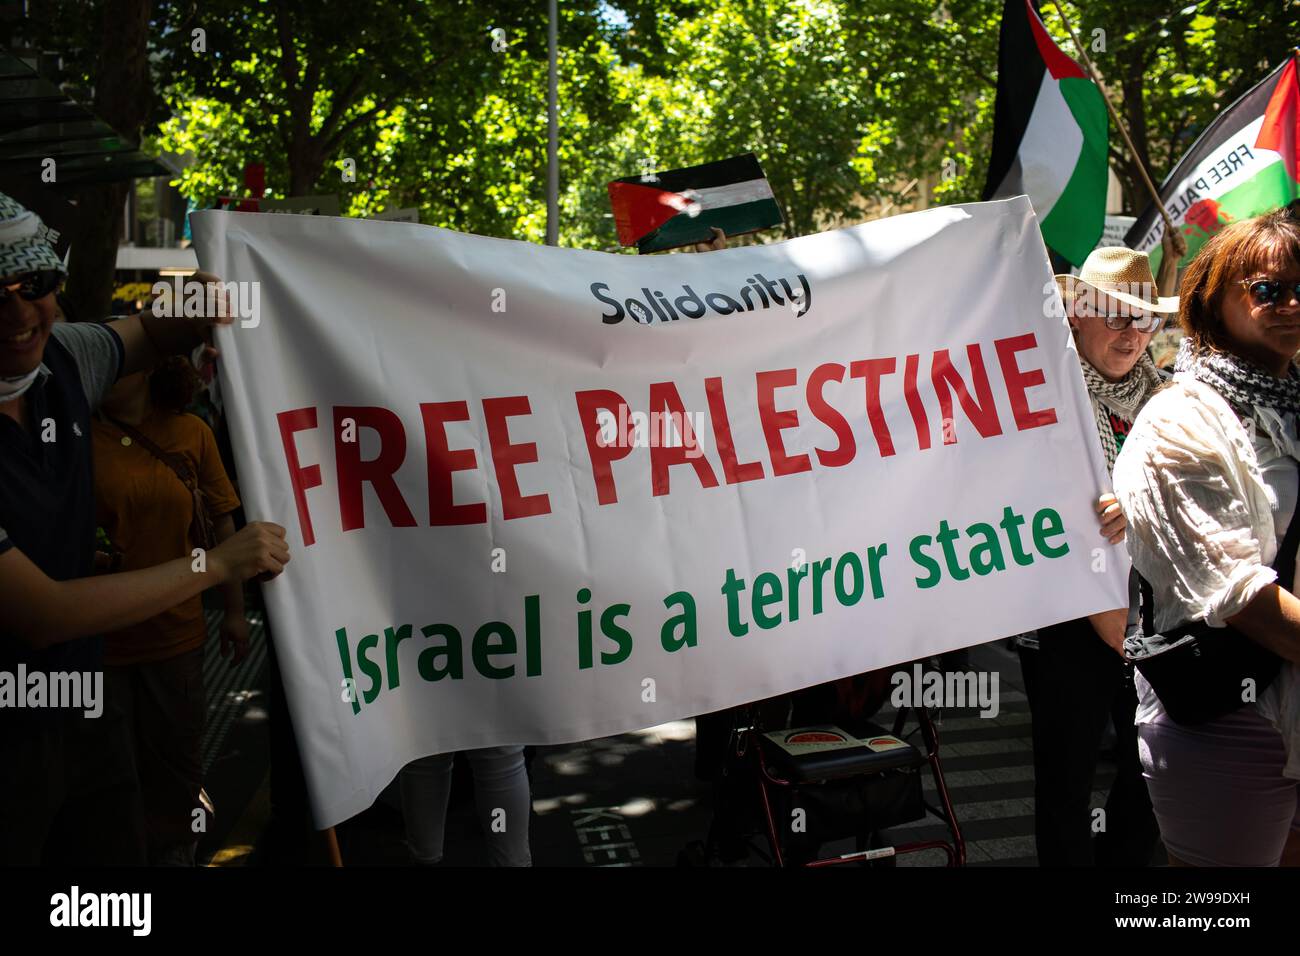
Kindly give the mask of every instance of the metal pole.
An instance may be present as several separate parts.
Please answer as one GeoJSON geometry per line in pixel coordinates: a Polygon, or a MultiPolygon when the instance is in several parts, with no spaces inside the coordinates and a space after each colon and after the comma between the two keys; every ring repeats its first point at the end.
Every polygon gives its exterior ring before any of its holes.
{"type": "Polygon", "coordinates": [[[548,49],[548,120],[547,217],[546,244],[554,246],[558,244],[559,219],[558,200],[559,187],[558,132],[557,21],[557,0],[549,0],[548,49]]]}

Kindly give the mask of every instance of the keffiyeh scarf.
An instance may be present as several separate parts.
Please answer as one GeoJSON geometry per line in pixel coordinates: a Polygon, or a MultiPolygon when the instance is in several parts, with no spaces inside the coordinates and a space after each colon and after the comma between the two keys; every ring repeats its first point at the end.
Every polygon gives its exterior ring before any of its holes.
{"type": "Polygon", "coordinates": [[[1149,353],[1144,352],[1137,363],[1124,378],[1116,382],[1109,381],[1080,355],[1080,363],[1093,408],[1098,431],[1107,460],[1108,472],[1112,472],[1121,446],[1111,423],[1111,413],[1131,424],[1162,379],[1149,353]]]}
{"type": "Polygon", "coordinates": [[[1251,362],[1232,354],[1205,349],[1194,352],[1190,339],[1184,338],[1176,356],[1175,371],[1182,373],[1190,373],[1198,380],[1212,387],[1236,408],[1243,418],[1253,419],[1257,426],[1266,432],[1278,452],[1300,459],[1300,442],[1297,435],[1297,417],[1300,412],[1300,369],[1292,362],[1285,378],[1272,376],[1251,362]]]}

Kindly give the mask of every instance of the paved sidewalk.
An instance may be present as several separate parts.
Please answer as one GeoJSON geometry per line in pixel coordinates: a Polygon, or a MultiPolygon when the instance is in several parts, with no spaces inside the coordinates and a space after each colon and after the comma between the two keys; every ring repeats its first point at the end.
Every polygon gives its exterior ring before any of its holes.
{"type": "MultiPolygon", "coordinates": [[[[704,839],[711,817],[711,790],[693,777],[695,721],[683,720],[628,734],[571,744],[538,748],[532,763],[533,800],[532,853],[536,866],[673,866],[687,842],[704,839]]],[[[941,714],[939,754],[966,842],[969,865],[1033,866],[1033,777],[1029,714],[1017,658],[1004,641],[969,649],[969,668],[999,674],[1000,706],[997,718],[981,718],[973,708],[941,714]]],[[[208,787],[220,809],[228,808],[223,827],[203,844],[209,856],[225,849],[227,859],[240,856],[222,841],[240,818],[240,841],[256,840],[258,811],[265,817],[266,753],[257,736],[266,730],[258,722],[265,677],[263,665],[251,665],[224,682],[211,705],[216,716],[204,754],[213,762],[208,787]]],[[[409,862],[395,785],[370,809],[336,828],[345,865],[403,865],[409,862]]],[[[482,866],[484,853],[473,806],[468,766],[458,767],[448,825],[446,865],[482,866]]],[[[941,839],[947,831],[934,817],[890,830],[894,840],[941,839]]],[[[1115,768],[1105,754],[1095,782],[1094,806],[1101,806],[1115,768]]],[[[942,852],[930,851],[898,858],[899,865],[943,865],[942,852]]],[[[893,709],[887,704],[874,721],[885,727],[892,725],[893,709]]],[[[922,771],[926,798],[936,800],[929,769],[922,771]]]]}

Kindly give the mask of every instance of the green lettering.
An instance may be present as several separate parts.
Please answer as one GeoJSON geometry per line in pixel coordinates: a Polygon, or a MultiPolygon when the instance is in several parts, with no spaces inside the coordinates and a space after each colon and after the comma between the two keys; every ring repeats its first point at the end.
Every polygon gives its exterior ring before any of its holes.
{"type": "Polygon", "coordinates": [[[940,521],[939,532],[934,539],[942,545],[946,565],[951,577],[955,580],[967,580],[971,574],[960,564],[952,544],[959,536],[959,532],[950,526],[945,519],[940,521]]]}
{"type": "Polygon", "coordinates": [[[661,628],[661,644],[666,652],[674,652],[686,646],[697,646],[697,620],[696,605],[693,597],[688,591],[678,591],[668,596],[663,602],[666,608],[671,608],[673,604],[681,605],[681,612],[670,617],[661,628]],[[675,636],[674,631],[680,625],[682,629],[681,636],[675,636]]]}
{"type": "Polygon", "coordinates": [[[880,569],[880,562],[887,554],[887,544],[882,544],[878,546],[873,546],[868,549],[868,557],[869,571],[871,579],[873,599],[880,599],[883,595],[883,586],[880,569]]]}
{"type": "Polygon", "coordinates": [[[426,638],[441,637],[445,640],[442,646],[431,646],[421,651],[417,659],[417,667],[421,676],[424,680],[432,682],[448,677],[455,679],[463,679],[463,664],[461,636],[457,629],[448,624],[432,624],[421,627],[421,632],[426,638]],[[446,657],[446,665],[441,668],[435,667],[435,661],[440,657],[446,657]]]}
{"type": "Polygon", "coordinates": [[[1050,536],[1064,535],[1064,531],[1060,516],[1054,509],[1046,508],[1035,513],[1033,528],[1033,539],[1038,552],[1049,558],[1060,558],[1069,552],[1068,542],[1064,542],[1058,547],[1052,545],[1046,540],[1050,536]]]}
{"type": "Polygon", "coordinates": [[[805,561],[798,568],[792,567],[787,570],[787,591],[789,608],[788,615],[788,620],[793,623],[799,619],[799,584],[809,573],[809,564],[805,561]]]}
{"type": "Polygon", "coordinates": [[[525,600],[525,634],[526,676],[530,677],[541,676],[541,658],[540,599],[539,595],[526,595],[525,600]]]}
{"type": "Polygon", "coordinates": [[[492,621],[481,626],[474,635],[472,647],[472,658],[476,670],[485,677],[492,679],[505,679],[513,676],[515,669],[514,664],[504,667],[498,667],[490,661],[491,656],[501,654],[514,654],[517,649],[516,637],[511,627],[504,622],[492,621]],[[494,635],[500,639],[498,644],[494,646],[490,640],[494,635]]]}
{"type": "Polygon", "coordinates": [[[969,556],[972,568],[977,575],[983,576],[995,570],[1000,571],[1005,570],[1005,561],[995,529],[987,523],[976,523],[966,529],[966,535],[973,537],[977,534],[983,537],[983,541],[973,546],[969,556]]]}
{"type": "Polygon", "coordinates": [[[1020,515],[1014,512],[1008,505],[1004,510],[1004,517],[1000,525],[1006,533],[1014,561],[1021,566],[1027,566],[1033,563],[1033,556],[1024,552],[1021,542],[1019,529],[1024,523],[1025,519],[1020,515]]]}
{"type": "Polygon", "coordinates": [[[354,714],[359,713],[361,704],[359,696],[356,692],[351,665],[350,652],[347,642],[346,628],[338,628],[335,634],[341,661],[344,678],[352,684],[351,705],[354,714]]]}
{"type": "Polygon", "coordinates": [[[380,667],[367,656],[370,649],[377,648],[380,637],[376,634],[370,634],[361,639],[357,648],[359,669],[371,679],[371,687],[362,693],[366,704],[373,702],[381,691],[383,676],[380,667]]]}
{"type": "Polygon", "coordinates": [[[813,615],[820,614],[823,608],[822,593],[822,582],[824,577],[829,571],[833,563],[833,558],[827,557],[815,563],[813,567],[813,615]]]}
{"type": "Polygon", "coordinates": [[[613,604],[602,613],[600,622],[602,634],[614,641],[618,648],[616,652],[609,653],[601,651],[601,663],[607,665],[617,664],[627,659],[632,649],[632,638],[630,633],[616,622],[617,618],[626,616],[630,611],[630,604],[613,604]]]}
{"type": "Polygon", "coordinates": [[[836,596],[841,606],[853,606],[861,599],[864,589],[864,582],[863,571],[859,557],[855,552],[849,551],[841,556],[836,566],[834,581],[836,596]],[[844,570],[846,566],[851,570],[853,581],[853,587],[851,591],[846,591],[843,586],[844,570]]]}
{"type": "Polygon", "coordinates": [[[764,612],[766,608],[782,600],[781,583],[778,576],[768,571],[755,576],[752,595],[751,608],[754,621],[761,629],[770,629],[780,624],[781,618],[779,613],[771,617],[764,612]]]}
{"type": "Polygon", "coordinates": [[[388,689],[392,690],[398,687],[400,682],[398,655],[398,649],[400,642],[413,637],[411,625],[402,625],[395,629],[391,627],[385,629],[385,656],[388,675],[388,689]]]}
{"type": "Polygon", "coordinates": [[[728,568],[726,574],[725,582],[720,591],[727,598],[727,615],[729,631],[733,637],[744,636],[748,631],[748,625],[740,620],[739,607],[739,592],[745,589],[745,584],[743,580],[736,577],[734,569],[728,568]]]}
{"type": "Polygon", "coordinates": [[[940,566],[924,552],[923,548],[931,543],[931,538],[927,535],[918,535],[911,540],[909,547],[909,552],[915,564],[927,570],[927,576],[915,578],[918,588],[925,589],[931,588],[938,584],[941,578],[940,566]]]}

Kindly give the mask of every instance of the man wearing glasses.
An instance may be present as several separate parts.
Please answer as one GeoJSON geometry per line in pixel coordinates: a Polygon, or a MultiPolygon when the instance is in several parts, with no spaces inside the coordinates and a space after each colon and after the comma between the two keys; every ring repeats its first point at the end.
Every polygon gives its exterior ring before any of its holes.
{"type": "Polygon", "coordinates": [[[92,576],[95,527],[90,414],[118,377],[151,368],[168,355],[188,353],[201,342],[214,318],[161,318],[145,313],[103,325],[57,323],[55,297],[65,271],[51,244],[57,236],[34,214],[0,192],[0,865],[69,862],[100,864],[143,862],[142,827],[126,728],[102,694],[89,691],[72,707],[53,688],[103,688],[99,633],[143,621],[217,584],[278,573],[289,559],[281,526],[254,522],[208,554],[205,571],[195,572],[189,558],[123,574],[92,576]]]}

